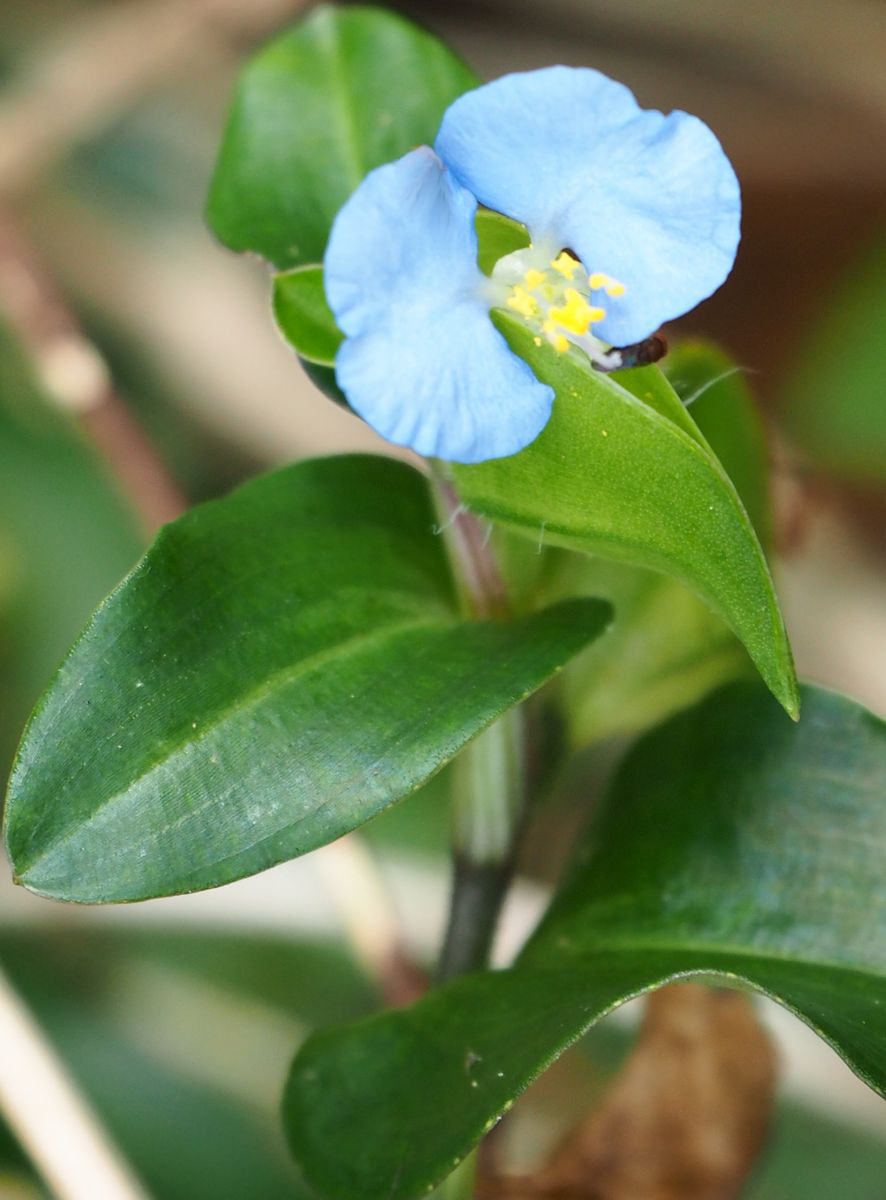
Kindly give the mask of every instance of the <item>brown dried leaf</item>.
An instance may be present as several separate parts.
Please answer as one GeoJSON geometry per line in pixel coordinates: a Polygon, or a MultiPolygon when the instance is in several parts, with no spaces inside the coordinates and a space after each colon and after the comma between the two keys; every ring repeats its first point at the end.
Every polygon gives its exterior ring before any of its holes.
{"type": "Polygon", "coordinates": [[[677,984],[651,994],[638,1042],[600,1106],[560,1144],[547,1164],[530,1178],[487,1180],[480,1194],[488,1200],[543,1198],[547,1200],[735,1200],[764,1144],[771,1112],[776,1073],[775,1053],[746,996],[736,991],[715,990],[698,984],[677,984]]]}

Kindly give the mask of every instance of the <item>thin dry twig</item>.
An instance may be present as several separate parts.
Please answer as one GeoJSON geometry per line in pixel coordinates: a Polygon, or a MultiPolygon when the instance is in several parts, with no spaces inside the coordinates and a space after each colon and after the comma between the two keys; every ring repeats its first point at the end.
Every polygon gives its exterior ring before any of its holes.
{"type": "Polygon", "coordinates": [[[45,1181],[60,1200],[148,1200],[148,1195],[106,1136],[95,1114],[68,1074],[65,1067],[0,970],[0,1109],[45,1181]]]}
{"type": "Polygon", "coordinates": [[[28,243],[8,222],[0,221],[0,310],[27,346],[47,390],[57,403],[74,415],[111,470],[149,534],[184,511],[187,502],[144,433],[115,392],[108,371],[98,350],[81,332],[74,317],[28,243]]]}
{"type": "Polygon", "coordinates": [[[397,916],[391,898],[370,850],[360,835],[352,833],[321,849],[316,860],[342,921],[355,956],[370,977],[377,982],[386,1003],[397,1006],[407,1005],[419,997],[427,986],[427,979],[406,953],[402,944],[397,916]]]}

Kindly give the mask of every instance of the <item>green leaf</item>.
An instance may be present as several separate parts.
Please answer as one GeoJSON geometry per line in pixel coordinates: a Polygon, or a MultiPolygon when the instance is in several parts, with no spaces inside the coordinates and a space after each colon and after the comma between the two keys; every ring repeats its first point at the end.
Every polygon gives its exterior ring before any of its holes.
{"type": "Polygon", "coordinates": [[[658,570],[687,584],[732,628],[744,644],[768,686],[791,715],[797,714],[796,679],[789,645],[764,554],[734,486],[660,373],[651,367],[628,373],[643,398],[636,396],[611,377],[593,370],[579,350],[558,355],[546,341],[537,346],[530,330],[518,320],[497,311],[496,320],[514,350],[527,360],[538,377],[555,389],[557,396],[551,420],[537,440],[517,456],[453,469],[461,497],[472,510],[543,541],[658,570]]]}
{"type": "Polygon", "coordinates": [[[349,409],[347,399],[337,384],[334,368],[330,366],[314,363],[307,359],[301,359],[301,364],[307,375],[317,388],[330,399],[344,407],[349,409]]]}
{"type": "Polygon", "coordinates": [[[748,387],[742,369],[720,348],[702,339],[676,344],[662,363],[665,375],[703,433],[735,486],[764,548],[769,546],[771,539],[770,495],[765,432],[761,416],[748,387]]]}
{"type": "MultiPolygon", "coordinates": [[[[748,673],[750,665],[740,643],[718,616],[677,580],[625,564],[554,550],[546,554],[541,601],[547,604],[569,595],[585,594],[609,599],[616,617],[606,638],[589,647],[572,661],[557,681],[572,744],[580,747],[604,737],[638,733],[698,700],[723,683],[748,673]]],[[[740,371],[719,348],[699,340],[676,345],[664,362],[668,378],[682,399],[691,403],[691,416],[731,478],[765,547],[771,526],[766,446],[759,414],[740,371]]],[[[642,399],[649,374],[627,371],[617,378],[642,399]]],[[[664,379],[661,391],[673,393],[664,379]]]]}
{"type": "Polygon", "coordinates": [[[202,505],[165,529],[135,571],[97,612],[31,719],[13,771],[6,814],[8,851],[20,882],[44,894],[87,902],[130,900],[213,886],[259,871],[327,843],[414,791],[489,723],[544,682],[607,624],[607,604],[577,599],[517,621],[469,621],[459,618],[442,538],[435,535],[429,490],[422,476],[404,464],[367,455],[307,461],[255,480],[224,500],[202,505]]]}
{"type": "Polygon", "coordinates": [[[606,637],[586,649],[571,662],[553,685],[560,698],[570,744],[578,749],[605,738],[639,733],[700,699],[721,684],[750,672],[750,663],[739,641],[719,618],[678,580],[625,564],[588,557],[579,565],[572,561],[561,565],[556,595],[594,595],[611,601],[616,616],[606,637]]]}
{"type": "Polygon", "coordinates": [[[711,449],[698,426],[688,412],[683,402],[659,367],[652,365],[612,372],[607,379],[619,384],[627,391],[660,415],[671,422],[706,449],[711,449]]]}
{"type": "Polygon", "coordinates": [[[70,419],[57,410],[10,330],[0,323],[0,602],[2,693],[0,697],[0,771],[5,772],[17,732],[80,626],[103,595],[136,559],[145,544],[136,517],[101,462],[70,419]]]}
{"type": "Polygon", "coordinates": [[[644,738],[628,756],[607,798],[576,868],[514,969],[468,976],[430,993],[413,1007],[312,1036],[295,1060],[285,1099],[285,1120],[292,1147],[309,1180],[324,1197],[410,1200],[443,1178],[536,1076],[603,1014],[633,996],[676,977],[702,976],[768,993],[817,1030],[869,1084],[886,1094],[886,896],[882,884],[882,847],[886,834],[886,808],[879,802],[886,773],[886,725],[858,706],[826,691],[804,688],[805,720],[797,726],[785,721],[758,684],[735,684],[644,738]]]}
{"type": "Polygon", "coordinates": [[[486,209],[478,208],[475,218],[475,224],[478,240],[478,265],[485,275],[490,275],[493,268],[500,258],[530,245],[530,236],[525,226],[499,213],[486,209]]]}
{"type": "Polygon", "coordinates": [[[210,188],[207,215],[214,232],[230,249],[257,251],[281,269],[322,260],[331,223],[339,208],[371,169],[399,157],[419,144],[433,144],[444,111],[457,96],[478,85],[475,75],[437,39],[393,13],[372,7],[337,8],[325,4],[259,52],[243,70],[210,188]]]}
{"type": "Polygon", "coordinates": [[[273,306],[275,318],[281,331],[301,357],[319,365],[332,366],[343,336],[338,328],[325,296],[322,266],[315,264],[279,274],[274,279],[273,306]]]}

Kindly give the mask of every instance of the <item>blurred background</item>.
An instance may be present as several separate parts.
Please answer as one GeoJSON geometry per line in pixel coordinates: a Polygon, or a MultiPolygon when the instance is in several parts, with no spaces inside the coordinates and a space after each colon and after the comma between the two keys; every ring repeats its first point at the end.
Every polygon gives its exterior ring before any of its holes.
{"type": "MultiPolygon", "coordinates": [[[[0,743],[4,775],[28,710],[89,612],[134,560],[159,524],[263,467],[323,451],[383,448],[367,427],[317,393],[273,327],[265,268],[217,247],[202,222],[204,196],[238,67],[254,47],[312,6],[291,0],[3,0],[0,21],[0,743]]],[[[766,415],[775,488],[779,585],[801,673],[886,712],[886,29],[880,0],[704,0],[417,0],[392,6],[445,37],[485,77],[556,62],[595,66],[629,84],[646,107],[687,109],[711,124],[736,166],[744,191],[744,237],[735,273],[719,294],[670,332],[711,335],[735,358],[766,415]]],[[[425,958],[440,927],[447,883],[445,807],[432,789],[373,827],[371,843],[323,853],[215,893],[102,912],[68,910],[23,894],[0,871],[0,962],[150,1194],[162,1200],[303,1195],[285,1153],[274,1110],[293,1047],[313,1024],[366,1012],[379,1000],[366,975],[394,918],[405,921],[412,950],[425,958]]],[[[755,1200],[806,1197],[886,1199],[885,1109],[813,1037],[782,1014],[767,1010],[788,1063],[779,1135],[748,1194],[755,1200]]],[[[606,1024],[528,1095],[507,1135],[519,1166],[609,1077],[624,1041],[624,1021],[606,1024]]],[[[13,1138],[0,1123],[0,1199],[48,1195],[13,1138]]],[[[526,882],[511,905],[504,942],[517,942],[538,909],[543,888],[526,882]]]]}

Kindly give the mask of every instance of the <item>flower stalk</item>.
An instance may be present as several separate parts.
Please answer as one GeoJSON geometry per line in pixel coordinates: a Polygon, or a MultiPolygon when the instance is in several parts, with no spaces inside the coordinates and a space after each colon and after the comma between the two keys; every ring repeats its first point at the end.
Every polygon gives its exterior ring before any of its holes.
{"type": "MultiPolygon", "coordinates": [[[[453,879],[449,914],[437,974],[442,981],[487,965],[501,908],[513,874],[517,845],[526,807],[525,762],[525,715],[522,706],[508,711],[465,747],[453,764],[454,818],[453,837],[453,879]]],[[[488,535],[475,516],[462,507],[455,489],[438,464],[430,465],[441,535],[445,538],[462,612],[472,619],[503,618],[509,614],[509,600],[488,535]]]]}
{"type": "Polygon", "coordinates": [[[514,871],[516,852],[527,804],[523,767],[525,726],[523,708],[516,707],[498,719],[463,750],[453,765],[454,791],[453,883],[448,922],[437,974],[441,981],[487,965],[501,909],[514,871]]]}

